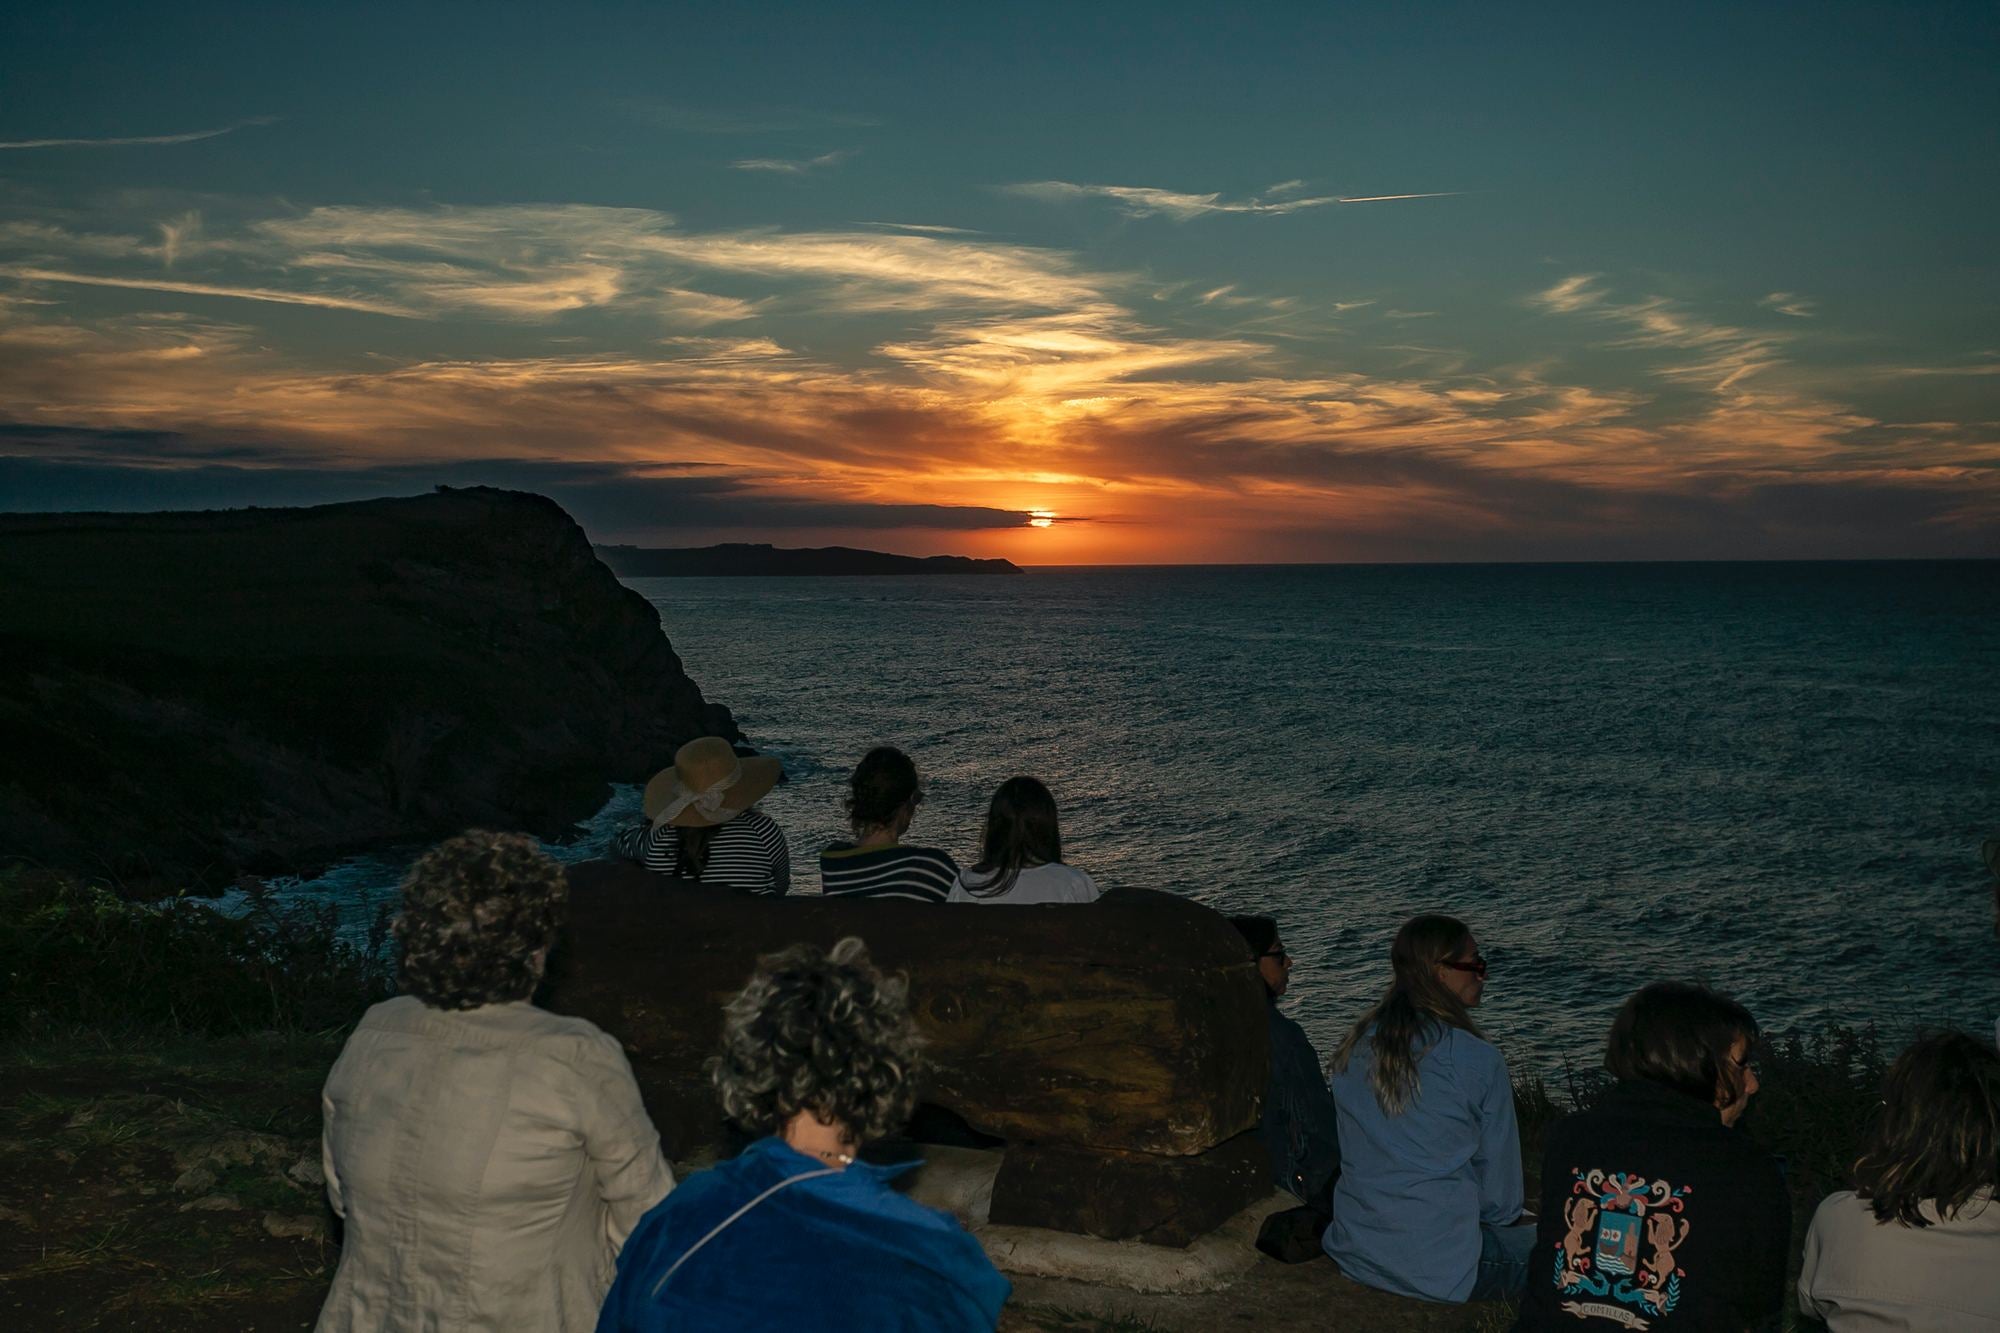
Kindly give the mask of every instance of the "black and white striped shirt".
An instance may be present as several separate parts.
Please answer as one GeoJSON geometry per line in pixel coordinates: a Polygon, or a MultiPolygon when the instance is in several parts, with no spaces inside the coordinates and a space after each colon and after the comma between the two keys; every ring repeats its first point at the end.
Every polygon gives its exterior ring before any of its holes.
{"type": "Polygon", "coordinates": [[[658,873],[698,878],[702,883],[768,895],[784,895],[790,888],[790,857],[785,835],[773,819],[753,807],[716,827],[708,845],[706,865],[699,876],[681,859],[679,829],[671,825],[636,825],[621,832],[614,841],[614,853],[658,873]]]}
{"type": "Polygon", "coordinates": [[[944,902],[960,871],[953,858],[941,850],[895,844],[863,850],[848,842],[838,842],[821,851],[819,862],[822,885],[825,895],[901,899],[938,903],[944,902]]]}

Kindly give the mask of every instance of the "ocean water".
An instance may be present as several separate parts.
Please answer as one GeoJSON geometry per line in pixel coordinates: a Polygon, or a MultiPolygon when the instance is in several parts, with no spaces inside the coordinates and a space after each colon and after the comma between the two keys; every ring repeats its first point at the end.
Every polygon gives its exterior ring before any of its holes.
{"type": "MultiPolygon", "coordinates": [[[[990,791],[1016,772],[1040,776],[1058,797],[1067,858],[1104,884],[1167,888],[1228,911],[1272,913],[1298,962],[1286,1004],[1325,1052],[1387,981],[1387,941],[1409,914],[1444,910],[1469,921],[1492,968],[1479,1021],[1521,1068],[1595,1064],[1614,1008],[1638,984],[1665,976],[1703,980],[1736,993],[1767,1026],[1876,1022],[1893,1039],[1924,1023],[1990,1032],[2000,1008],[2000,948],[1978,842],[2000,834],[2000,564],[1897,564],[1037,569],[1016,578],[636,579],[707,697],[728,702],[757,746],[784,759],[791,780],[763,803],[791,836],[797,891],[817,891],[815,850],[840,834],[845,773],[871,744],[894,743],[914,755],[929,793],[910,837],[973,860],[990,791]]],[[[293,892],[335,894],[358,910],[392,888],[399,865],[364,860],[293,892]]],[[[637,792],[628,787],[559,854],[586,857],[635,809],[637,792]]]]}

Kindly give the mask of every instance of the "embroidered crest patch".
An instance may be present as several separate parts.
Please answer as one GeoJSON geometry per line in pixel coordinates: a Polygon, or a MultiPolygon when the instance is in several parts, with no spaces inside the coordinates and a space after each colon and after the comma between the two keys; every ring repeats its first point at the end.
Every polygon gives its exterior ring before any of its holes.
{"type": "Polygon", "coordinates": [[[1671,1314],[1679,1303],[1686,1273],[1673,1257],[1686,1240],[1692,1224],[1684,1214],[1692,1186],[1674,1187],[1666,1180],[1650,1180],[1637,1174],[1574,1169],[1572,1190],[1563,1208],[1564,1236],[1554,1249],[1553,1281],[1562,1295],[1608,1297],[1620,1306],[1567,1301],[1560,1308],[1581,1318],[1611,1317],[1631,1328],[1646,1329],[1654,1319],[1671,1314]]]}

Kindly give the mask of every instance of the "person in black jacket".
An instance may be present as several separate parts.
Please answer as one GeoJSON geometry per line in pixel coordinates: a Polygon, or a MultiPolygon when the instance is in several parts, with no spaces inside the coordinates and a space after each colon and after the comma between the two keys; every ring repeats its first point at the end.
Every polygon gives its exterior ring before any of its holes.
{"type": "Polygon", "coordinates": [[[1625,1001],[1610,1030],[1604,1064],[1617,1081],[1597,1106],[1560,1121],[1550,1132],[1543,1163],[1539,1228],[1517,1331],[1610,1329],[1733,1331],[1775,1328],[1781,1312],[1791,1216],[1778,1162],[1733,1128],[1759,1085],[1749,1054],[1759,1032],[1751,1014],[1733,1000],[1699,986],[1662,981],[1645,987],[1625,1001]]]}
{"type": "Polygon", "coordinates": [[[1280,939],[1277,923],[1269,916],[1241,915],[1230,918],[1256,959],[1268,1000],[1270,1064],[1259,1133],[1271,1158],[1274,1183],[1320,1213],[1330,1218],[1332,1188],[1340,1168],[1336,1110],[1320,1057],[1300,1025],[1279,1011],[1277,1001],[1288,988],[1293,961],[1280,939]]]}

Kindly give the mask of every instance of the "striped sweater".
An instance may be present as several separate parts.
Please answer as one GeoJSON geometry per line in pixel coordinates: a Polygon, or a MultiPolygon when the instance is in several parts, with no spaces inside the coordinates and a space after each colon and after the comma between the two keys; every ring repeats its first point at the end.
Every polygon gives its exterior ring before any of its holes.
{"type": "Polygon", "coordinates": [[[767,895],[784,895],[790,888],[790,857],[785,835],[773,819],[753,807],[716,827],[709,843],[706,866],[698,876],[681,858],[680,830],[671,825],[638,824],[621,831],[614,840],[613,853],[661,874],[698,878],[702,883],[767,895]]]}
{"type": "Polygon", "coordinates": [[[849,842],[837,842],[820,852],[819,864],[823,891],[828,896],[891,898],[938,903],[944,902],[960,871],[954,860],[942,850],[896,844],[862,850],[849,842]]]}

